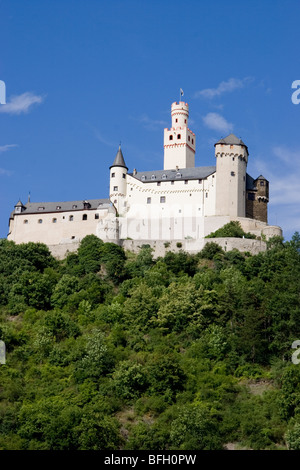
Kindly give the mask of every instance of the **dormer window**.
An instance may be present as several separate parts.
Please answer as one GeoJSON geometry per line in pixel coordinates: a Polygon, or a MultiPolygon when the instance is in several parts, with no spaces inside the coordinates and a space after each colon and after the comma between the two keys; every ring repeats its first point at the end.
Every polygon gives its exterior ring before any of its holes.
{"type": "Polygon", "coordinates": [[[43,211],[45,208],[46,207],[38,207],[38,211],[43,211]]]}
{"type": "Polygon", "coordinates": [[[77,205],[73,204],[75,205],[72,205],[72,209],[77,209],[77,205]]]}
{"type": "Polygon", "coordinates": [[[176,178],[181,178],[181,176],[182,176],[180,172],[177,172],[176,174],[176,178]]]}
{"type": "Polygon", "coordinates": [[[156,176],[155,175],[151,175],[151,180],[155,180],[156,178],[156,176]]]}
{"type": "Polygon", "coordinates": [[[142,175],[141,180],[144,181],[146,180],[146,176],[144,175],[142,175]]]}
{"type": "Polygon", "coordinates": [[[163,174],[162,177],[162,179],[166,179],[166,174],[163,174]]]}
{"type": "Polygon", "coordinates": [[[56,210],[60,210],[61,208],[62,207],[58,205],[57,207],[56,205],[56,210]]]}
{"type": "Polygon", "coordinates": [[[91,208],[91,204],[87,201],[83,201],[84,210],[89,209],[91,208]]]}

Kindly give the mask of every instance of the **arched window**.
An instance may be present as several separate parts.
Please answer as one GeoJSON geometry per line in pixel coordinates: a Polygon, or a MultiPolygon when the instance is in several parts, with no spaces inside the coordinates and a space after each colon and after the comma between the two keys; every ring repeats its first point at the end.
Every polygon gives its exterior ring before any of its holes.
{"type": "Polygon", "coordinates": [[[23,223],[26,224],[28,224],[28,220],[26,218],[23,223]]]}
{"type": "Polygon", "coordinates": [[[73,215],[70,215],[69,217],[69,221],[73,221],[74,220],[73,215]]]}
{"type": "Polygon", "coordinates": [[[82,219],[83,220],[87,220],[87,214],[83,214],[82,219]]]}
{"type": "Polygon", "coordinates": [[[170,141],[173,140],[173,135],[170,135],[169,138],[170,141]]]}
{"type": "Polygon", "coordinates": [[[56,223],[57,221],[56,217],[55,219],[54,217],[52,220],[52,223],[56,223]]]}
{"type": "Polygon", "coordinates": [[[178,140],[181,139],[181,134],[178,134],[177,137],[178,140]]]}
{"type": "Polygon", "coordinates": [[[39,219],[38,222],[40,224],[44,221],[41,219],[39,219]]]}

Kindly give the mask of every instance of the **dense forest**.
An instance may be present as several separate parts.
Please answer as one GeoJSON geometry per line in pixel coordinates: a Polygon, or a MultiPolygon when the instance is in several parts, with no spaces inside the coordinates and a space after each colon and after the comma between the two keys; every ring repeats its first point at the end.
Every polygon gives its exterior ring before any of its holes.
{"type": "Polygon", "coordinates": [[[208,243],[202,251],[195,255],[167,252],[163,258],[153,259],[151,248],[145,244],[137,255],[90,235],[83,239],[77,253],[71,253],[62,261],[55,260],[45,245],[37,243],[15,245],[12,241],[0,240],[0,339],[6,343],[6,364],[0,364],[0,449],[103,450],[150,450],[285,449],[300,449],[300,364],[292,363],[292,342],[300,339],[300,235],[296,232],[290,242],[276,236],[267,242],[267,251],[256,255],[236,251],[224,252],[216,243],[208,243]]]}

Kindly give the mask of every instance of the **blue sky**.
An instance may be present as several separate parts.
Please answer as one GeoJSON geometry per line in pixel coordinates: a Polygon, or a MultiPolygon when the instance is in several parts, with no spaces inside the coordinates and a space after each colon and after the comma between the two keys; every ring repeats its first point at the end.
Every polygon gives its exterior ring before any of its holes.
{"type": "Polygon", "coordinates": [[[292,103],[292,82],[300,79],[299,55],[300,35],[300,2],[296,0],[212,0],[160,1],[114,0],[0,0],[0,79],[6,83],[6,105],[0,105],[0,237],[7,237],[9,215],[19,198],[25,203],[30,190],[32,201],[55,201],[106,198],[109,194],[109,167],[113,161],[120,141],[129,171],[159,169],[163,168],[163,129],[170,126],[170,103],[178,101],[180,88],[184,89],[184,98],[190,106],[190,127],[197,135],[196,166],[215,165],[214,143],[231,132],[242,138],[249,148],[248,172],[253,178],[263,174],[270,182],[269,223],[281,225],[287,240],[296,230],[300,231],[300,142],[299,138],[300,106],[292,103]]]}

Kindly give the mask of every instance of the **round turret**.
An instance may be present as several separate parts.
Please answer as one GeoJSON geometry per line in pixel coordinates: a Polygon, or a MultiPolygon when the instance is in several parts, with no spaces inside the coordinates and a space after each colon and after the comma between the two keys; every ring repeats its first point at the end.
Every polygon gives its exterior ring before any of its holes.
{"type": "Polygon", "coordinates": [[[189,109],[188,103],[182,102],[177,103],[177,102],[172,103],[171,107],[172,125],[173,128],[182,127],[187,127],[188,125],[189,109]]]}

